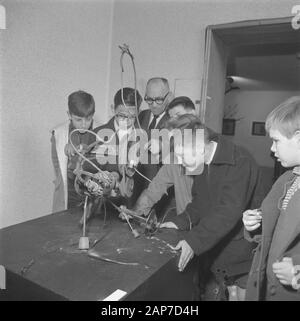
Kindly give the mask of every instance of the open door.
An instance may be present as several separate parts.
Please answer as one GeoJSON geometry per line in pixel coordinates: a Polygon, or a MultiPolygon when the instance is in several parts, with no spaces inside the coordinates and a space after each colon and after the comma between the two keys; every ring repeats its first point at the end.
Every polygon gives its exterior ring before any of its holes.
{"type": "Polygon", "coordinates": [[[223,42],[213,30],[213,26],[209,26],[206,28],[205,43],[204,66],[204,72],[202,81],[201,100],[199,113],[202,121],[209,127],[219,133],[222,133],[222,125],[224,102],[225,82],[228,53],[228,49],[224,42],[223,42]]]}
{"type": "Polygon", "coordinates": [[[201,100],[199,114],[203,122],[208,126],[220,133],[222,132],[222,121],[224,109],[224,101],[225,83],[227,62],[230,52],[235,48],[241,46],[252,46],[264,44],[272,45],[279,44],[283,47],[292,43],[300,43],[300,31],[292,28],[292,23],[293,17],[278,18],[246,21],[237,22],[208,26],[206,32],[204,62],[201,95],[201,100]]]}

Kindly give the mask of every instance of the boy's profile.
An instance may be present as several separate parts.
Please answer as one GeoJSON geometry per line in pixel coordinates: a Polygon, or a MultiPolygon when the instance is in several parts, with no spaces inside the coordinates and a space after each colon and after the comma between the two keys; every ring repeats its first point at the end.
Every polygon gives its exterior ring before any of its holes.
{"type": "Polygon", "coordinates": [[[242,215],[245,228],[245,235],[247,239],[258,243],[248,281],[246,295],[246,300],[263,300],[270,301],[287,300],[300,301],[300,295],[300,226],[300,97],[292,97],[281,104],[267,116],[266,129],[273,141],[271,150],[283,167],[292,168],[279,177],[264,200],[259,210],[248,210],[242,215]]]}

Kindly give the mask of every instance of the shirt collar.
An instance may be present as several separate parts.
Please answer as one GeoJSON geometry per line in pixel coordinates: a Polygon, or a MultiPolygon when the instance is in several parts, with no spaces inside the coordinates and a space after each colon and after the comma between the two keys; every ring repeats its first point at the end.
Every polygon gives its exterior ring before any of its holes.
{"type": "MultiPolygon", "coordinates": [[[[156,122],[156,126],[166,113],[166,111],[165,111],[157,117],[156,122]]],[[[154,117],[153,113],[151,111],[151,115],[149,121],[149,125],[150,125],[154,117]]]]}
{"type": "Polygon", "coordinates": [[[300,166],[296,166],[295,168],[294,166],[293,172],[294,174],[300,176],[300,166]]]}
{"type": "Polygon", "coordinates": [[[232,142],[220,135],[216,135],[213,139],[213,141],[217,142],[217,147],[215,153],[211,162],[213,164],[225,164],[234,165],[235,163],[234,154],[235,156],[235,146],[232,142]]]}
{"type": "Polygon", "coordinates": [[[210,165],[210,164],[212,161],[216,152],[216,151],[218,144],[217,142],[213,141],[211,141],[212,147],[211,153],[209,158],[205,163],[206,165],[210,165]]]}

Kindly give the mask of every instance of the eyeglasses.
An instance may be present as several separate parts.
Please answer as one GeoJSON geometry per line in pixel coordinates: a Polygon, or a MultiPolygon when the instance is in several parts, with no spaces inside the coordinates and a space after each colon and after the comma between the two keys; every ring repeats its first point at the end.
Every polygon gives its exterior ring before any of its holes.
{"type": "Polygon", "coordinates": [[[169,93],[168,91],[167,94],[163,97],[159,97],[153,98],[145,96],[144,99],[147,103],[147,104],[152,105],[154,102],[159,105],[162,105],[164,102],[169,93]]]}

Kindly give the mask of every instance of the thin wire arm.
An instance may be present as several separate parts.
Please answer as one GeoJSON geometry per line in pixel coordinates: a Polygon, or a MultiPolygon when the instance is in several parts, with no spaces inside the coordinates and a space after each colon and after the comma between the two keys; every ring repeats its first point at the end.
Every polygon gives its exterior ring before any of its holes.
{"type": "Polygon", "coordinates": [[[120,59],[121,73],[121,91],[122,101],[124,106],[127,107],[124,101],[123,96],[123,87],[124,89],[123,75],[124,71],[123,58],[125,54],[128,54],[131,60],[133,69],[134,77],[134,83],[135,97],[136,117],[137,122],[140,129],[141,129],[141,127],[138,116],[137,96],[137,90],[136,86],[137,82],[136,75],[136,69],[133,56],[129,49],[129,47],[127,44],[123,44],[123,46],[119,45],[119,47],[121,50],[122,51],[120,59]]]}

